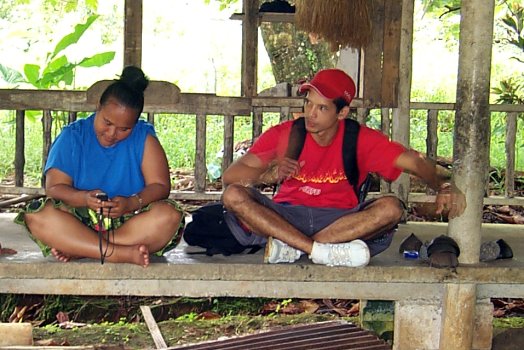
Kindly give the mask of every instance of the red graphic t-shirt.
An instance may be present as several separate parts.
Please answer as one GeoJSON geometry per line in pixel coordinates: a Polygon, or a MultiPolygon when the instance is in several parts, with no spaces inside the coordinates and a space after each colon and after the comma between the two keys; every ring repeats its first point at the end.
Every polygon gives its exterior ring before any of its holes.
{"type": "MultiPolygon", "coordinates": [[[[302,152],[298,160],[302,166],[299,173],[283,182],[274,198],[277,203],[286,202],[296,205],[330,208],[351,208],[357,205],[358,201],[352,187],[348,182],[344,171],[341,151],[345,124],[342,119],[336,134],[331,144],[327,146],[319,146],[311,135],[307,134],[302,152]]],[[[387,180],[393,181],[400,175],[401,169],[395,167],[394,163],[399,155],[406,150],[403,146],[390,140],[380,132],[362,125],[359,134],[357,142],[357,159],[360,177],[359,183],[363,182],[368,172],[376,173],[387,180]]],[[[250,149],[249,152],[259,157],[265,165],[274,160],[284,156],[287,147],[292,121],[288,121],[272,127],[260,136],[250,149]]]]}

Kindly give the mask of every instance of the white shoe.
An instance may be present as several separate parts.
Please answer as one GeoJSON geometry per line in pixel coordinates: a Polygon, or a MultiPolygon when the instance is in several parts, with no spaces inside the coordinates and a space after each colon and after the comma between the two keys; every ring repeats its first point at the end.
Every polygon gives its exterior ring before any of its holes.
{"type": "Polygon", "coordinates": [[[290,246],[283,242],[275,238],[269,237],[266,245],[264,257],[264,262],[272,264],[279,263],[292,263],[299,259],[303,253],[303,252],[290,246]]]}
{"type": "Polygon", "coordinates": [[[370,257],[369,249],[365,242],[359,239],[345,243],[322,243],[314,242],[310,257],[315,264],[323,264],[329,266],[336,266],[359,267],[365,266],[369,263],[370,257]]]}

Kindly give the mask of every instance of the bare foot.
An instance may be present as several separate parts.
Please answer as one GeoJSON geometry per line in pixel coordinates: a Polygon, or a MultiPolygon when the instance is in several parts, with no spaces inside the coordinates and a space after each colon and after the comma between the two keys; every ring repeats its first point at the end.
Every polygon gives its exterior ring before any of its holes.
{"type": "Polygon", "coordinates": [[[79,259],[82,257],[70,255],[58,250],[54,248],[51,248],[51,252],[54,257],[58,260],[62,262],[68,262],[72,260],[79,259]]]}
{"type": "Polygon", "coordinates": [[[116,246],[115,254],[107,257],[108,261],[120,263],[131,263],[146,267],[150,264],[149,251],[146,245],[135,245],[133,246],[116,246]]]}
{"type": "Polygon", "coordinates": [[[144,245],[140,245],[138,246],[139,258],[143,259],[141,264],[139,262],[139,265],[143,265],[141,266],[146,267],[148,266],[150,262],[149,257],[149,252],[148,248],[144,245]]]}

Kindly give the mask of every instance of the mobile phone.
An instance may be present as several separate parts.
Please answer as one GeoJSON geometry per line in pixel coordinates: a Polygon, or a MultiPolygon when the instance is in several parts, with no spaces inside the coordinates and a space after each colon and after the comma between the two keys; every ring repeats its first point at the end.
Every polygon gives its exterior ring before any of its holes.
{"type": "Polygon", "coordinates": [[[100,193],[96,193],[95,196],[98,199],[102,201],[108,201],[108,196],[107,194],[103,192],[98,192],[100,193]]]}

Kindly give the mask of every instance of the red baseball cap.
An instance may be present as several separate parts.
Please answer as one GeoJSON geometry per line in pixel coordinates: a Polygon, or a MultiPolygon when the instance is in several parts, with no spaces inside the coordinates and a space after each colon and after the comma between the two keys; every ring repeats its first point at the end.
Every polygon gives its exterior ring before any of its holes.
{"type": "Polygon", "coordinates": [[[302,93],[312,88],[321,95],[326,98],[332,100],[341,97],[345,99],[349,104],[355,96],[356,90],[355,84],[352,78],[343,71],[338,69],[325,69],[316,73],[312,80],[301,85],[298,92],[302,93]]]}

